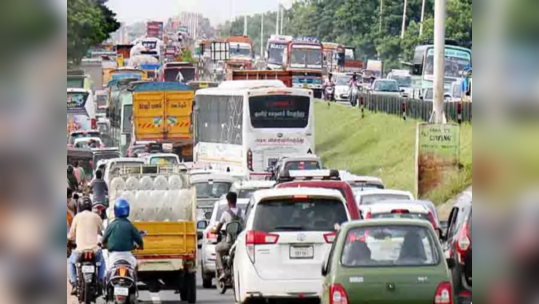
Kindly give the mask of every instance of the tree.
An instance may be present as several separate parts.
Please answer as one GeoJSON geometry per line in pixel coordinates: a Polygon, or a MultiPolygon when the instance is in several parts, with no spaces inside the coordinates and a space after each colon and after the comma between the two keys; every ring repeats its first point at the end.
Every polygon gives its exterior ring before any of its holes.
{"type": "Polygon", "coordinates": [[[67,27],[68,31],[67,36],[67,50],[68,62],[74,65],[78,65],[86,54],[89,48],[102,42],[109,38],[111,33],[119,29],[120,25],[115,18],[115,13],[111,11],[104,4],[105,1],[87,0],[68,0],[67,7],[67,27]]]}

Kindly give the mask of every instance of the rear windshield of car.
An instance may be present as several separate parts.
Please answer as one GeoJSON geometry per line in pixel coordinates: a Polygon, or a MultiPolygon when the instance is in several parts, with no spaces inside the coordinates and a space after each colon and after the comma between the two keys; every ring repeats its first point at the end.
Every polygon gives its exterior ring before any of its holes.
{"type": "Polygon", "coordinates": [[[374,183],[367,183],[355,182],[351,182],[353,183],[349,183],[353,189],[354,192],[359,192],[371,189],[379,189],[383,190],[384,188],[384,186],[380,184],[374,183]]]}
{"type": "Polygon", "coordinates": [[[438,265],[440,261],[440,254],[438,251],[435,238],[429,230],[423,227],[413,226],[396,226],[376,226],[353,229],[349,231],[342,253],[341,260],[343,266],[348,267],[358,267],[419,266],[438,265]]]}
{"type": "Polygon", "coordinates": [[[300,231],[323,231],[334,231],[336,224],[340,225],[348,220],[345,206],[341,201],[333,199],[280,199],[278,200],[270,200],[261,202],[257,208],[254,223],[254,230],[268,233],[273,232],[300,231]]]}
{"type": "Polygon", "coordinates": [[[202,183],[198,183],[194,185],[196,189],[197,194],[197,198],[220,198],[224,194],[228,193],[232,185],[232,182],[214,182],[212,183],[206,182],[202,183]]]}
{"type": "Polygon", "coordinates": [[[373,219],[417,219],[424,220],[429,222],[431,221],[428,215],[429,214],[421,213],[380,213],[378,214],[372,214],[371,217],[373,219]]]}
{"type": "Polygon", "coordinates": [[[291,162],[287,162],[285,166],[285,170],[320,170],[321,168],[320,163],[317,161],[289,161],[291,162]]]}
{"type": "Polygon", "coordinates": [[[278,188],[294,188],[301,187],[318,188],[322,188],[327,189],[336,190],[340,192],[345,199],[346,197],[346,192],[344,187],[330,187],[326,186],[325,187],[323,183],[318,184],[314,184],[318,182],[313,182],[313,184],[309,184],[295,183],[291,182],[293,183],[283,184],[281,185],[283,186],[278,186],[278,188]]]}
{"type": "Polygon", "coordinates": [[[70,135],[69,141],[70,144],[74,144],[75,140],[81,138],[87,138],[96,137],[100,137],[100,133],[98,132],[86,132],[84,133],[74,133],[70,135]]]}
{"type": "Polygon", "coordinates": [[[392,200],[410,200],[409,196],[405,195],[391,194],[374,194],[372,195],[366,195],[361,197],[361,201],[360,204],[363,205],[371,205],[381,201],[392,200]]]}

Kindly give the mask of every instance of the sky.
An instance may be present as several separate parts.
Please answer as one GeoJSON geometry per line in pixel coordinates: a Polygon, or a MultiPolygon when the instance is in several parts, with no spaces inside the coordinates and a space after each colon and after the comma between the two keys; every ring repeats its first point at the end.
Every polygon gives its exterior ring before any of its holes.
{"type": "Polygon", "coordinates": [[[286,7],[290,6],[293,0],[151,0],[109,0],[107,3],[108,7],[115,12],[119,21],[131,24],[136,22],[153,20],[158,21],[165,21],[169,18],[183,11],[195,12],[199,12],[210,19],[212,25],[216,25],[230,19],[235,15],[250,14],[276,10],[279,1],[286,7]]]}

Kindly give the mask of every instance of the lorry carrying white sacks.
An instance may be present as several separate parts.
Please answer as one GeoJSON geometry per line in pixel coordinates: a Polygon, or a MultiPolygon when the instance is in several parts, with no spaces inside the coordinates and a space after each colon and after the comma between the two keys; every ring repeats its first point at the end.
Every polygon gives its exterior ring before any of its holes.
{"type": "MultiPolygon", "coordinates": [[[[112,173],[112,180],[109,186],[111,202],[120,197],[126,198],[130,202],[131,208],[130,219],[139,231],[147,232],[144,241],[145,245],[143,250],[138,250],[134,253],[138,263],[138,270],[137,274],[139,281],[145,284],[151,292],[156,293],[162,290],[179,290],[181,299],[193,304],[196,300],[196,261],[197,241],[196,218],[196,191],[191,185],[189,175],[179,167],[167,167],[146,165],[122,167],[112,173]]],[[[107,212],[110,220],[114,220],[113,205],[107,212]]]]}

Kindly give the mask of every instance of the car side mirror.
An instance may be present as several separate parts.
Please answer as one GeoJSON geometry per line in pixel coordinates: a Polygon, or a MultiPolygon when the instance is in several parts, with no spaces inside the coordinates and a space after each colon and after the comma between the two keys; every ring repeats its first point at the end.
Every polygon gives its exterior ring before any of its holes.
{"type": "Polygon", "coordinates": [[[445,241],[445,238],[444,231],[440,228],[437,229],[439,239],[442,241],[445,241]]]}
{"type": "Polygon", "coordinates": [[[207,220],[211,220],[212,214],[212,212],[206,212],[204,215],[204,216],[207,220]]]}
{"type": "Polygon", "coordinates": [[[447,264],[449,269],[454,269],[456,267],[456,263],[454,259],[453,258],[449,258],[447,259],[446,260],[447,264]]]}
{"type": "Polygon", "coordinates": [[[202,220],[197,223],[197,229],[199,230],[203,230],[207,228],[208,227],[208,223],[207,220],[202,220]]]}

